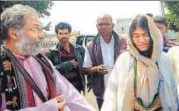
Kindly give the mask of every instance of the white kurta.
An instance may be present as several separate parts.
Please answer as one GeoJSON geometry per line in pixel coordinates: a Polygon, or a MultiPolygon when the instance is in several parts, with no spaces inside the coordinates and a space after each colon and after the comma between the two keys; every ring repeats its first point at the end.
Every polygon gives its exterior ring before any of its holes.
{"type": "MultiPolygon", "coordinates": [[[[130,77],[131,76],[129,72],[132,70],[133,70],[133,59],[129,52],[123,52],[125,53],[121,54],[117,60],[113,70],[109,78],[108,86],[107,87],[104,96],[104,102],[101,111],[133,111],[130,109],[133,109],[131,103],[132,105],[133,101],[125,101],[128,100],[124,98],[131,98],[134,96],[133,93],[133,89],[128,90],[130,86],[127,84],[130,77]],[[129,110],[124,109],[124,106],[127,106],[129,110]],[[125,91],[131,92],[127,94],[127,96],[125,91]]],[[[160,92],[160,96],[162,101],[163,108],[164,106],[164,111],[169,111],[170,108],[171,110],[172,111],[176,111],[177,109],[177,104],[178,100],[177,95],[175,80],[174,79],[172,74],[171,76],[172,70],[171,63],[164,53],[162,53],[160,58],[158,62],[161,73],[164,79],[165,80],[161,82],[160,92]],[[171,90],[170,91],[172,96],[168,97],[168,93],[170,93],[165,91],[164,84],[166,81],[169,85],[171,90]],[[174,98],[174,103],[170,103],[169,101],[174,98]]],[[[145,99],[141,97],[142,101],[143,100],[145,99]]]]}
{"type": "Polygon", "coordinates": [[[174,70],[174,76],[176,80],[178,92],[178,98],[179,96],[179,46],[174,47],[170,48],[170,51],[169,49],[168,54],[172,62],[174,70]]]}

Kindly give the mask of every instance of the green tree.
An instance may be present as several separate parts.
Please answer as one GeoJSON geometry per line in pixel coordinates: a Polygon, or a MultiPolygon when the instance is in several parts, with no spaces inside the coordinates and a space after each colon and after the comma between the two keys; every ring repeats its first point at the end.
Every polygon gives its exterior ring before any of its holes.
{"type": "MultiPolygon", "coordinates": [[[[49,10],[50,10],[53,4],[52,1],[2,1],[6,3],[5,4],[4,3],[3,8],[7,8],[12,6],[16,4],[19,4],[28,5],[36,9],[39,13],[41,17],[50,16],[50,14],[49,10]]],[[[51,26],[51,22],[50,22],[46,24],[43,24],[44,30],[49,31],[51,26]]]]}
{"type": "Polygon", "coordinates": [[[50,15],[49,10],[50,8],[51,10],[52,4],[53,6],[52,1],[5,1],[5,5],[4,3],[3,8],[11,7],[12,6],[16,4],[19,4],[28,5],[34,8],[39,12],[41,17],[48,16],[50,15]]]}
{"type": "Polygon", "coordinates": [[[43,27],[44,30],[49,31],[51,26],[51,22],[47,23],[49,24],[45,24],[47,25],[43,27]]]}
{"type": "Polygon", "coordinates": [[[168,24],[168,28],[177,32],[179,32],[179,1],[165,1],[165,3],[164,1],[165,5],[169,11],[165,16],[167,20],[168,24]]]}

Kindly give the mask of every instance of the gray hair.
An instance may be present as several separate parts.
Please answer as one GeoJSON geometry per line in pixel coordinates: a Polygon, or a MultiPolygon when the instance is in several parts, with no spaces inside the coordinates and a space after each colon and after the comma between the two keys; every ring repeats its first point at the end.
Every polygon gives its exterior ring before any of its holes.
{"type": "Polygon", "coordinates": [[[14,29],[16,33],[20,31],[23,28],[25,20],[30,16],[35,16],[39,17],[39,13],[33,8],[27,5],[25,5],[17,4],[9,8],[6,8],[1,15],[1,37],[3,40],[7,39],[7,33],[9,28],[13,28],[14,29]]]}

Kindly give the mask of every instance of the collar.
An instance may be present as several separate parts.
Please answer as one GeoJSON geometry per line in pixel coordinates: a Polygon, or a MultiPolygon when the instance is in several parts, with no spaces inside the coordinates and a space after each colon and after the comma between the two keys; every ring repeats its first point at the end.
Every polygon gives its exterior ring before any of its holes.
{"type": "MultiPolygon", "coordinates": [[[[115,45],[119,44],[118,41],[119,41],[119,37],[117,33],[114,31],[112,31],[112,35],[114,39],[114,43],[115,45]]],[[[97,36],[93,39],[94,44],[99,45],[100,43],[100,34],[98,32],[97,36]]]]}
{"type": "MultiPolygon", "coordinates": [[[[59,43],[58,45],[57,43],[57,49],[60,51],[64,51],[65,50],[63,46],[59,43]]],[[[71,50],[69,51],[74,50],[74,48],[73,44],[69,43],[70,49],[71,50]]]]}
{"type": "Polygon", "coordinates": [[[30,57],[33,57],[30,55],[23,56],[12,52],[15,57],[19,60],[22,60],[23,61],[30,57]]]}
{"type": "Polygon", "coordinates": [[[101,35],[99,35],[100,41],[101,43],[108,44],[114,44],[114,38],[112,34],[111,41],[108,43],[106,43],[101,35]]]}

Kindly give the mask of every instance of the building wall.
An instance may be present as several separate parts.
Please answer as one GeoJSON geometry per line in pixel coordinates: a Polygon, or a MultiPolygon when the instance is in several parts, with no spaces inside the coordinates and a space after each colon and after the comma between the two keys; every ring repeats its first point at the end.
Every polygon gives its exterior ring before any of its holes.
{"type": "Polygon", "coordinates": [[[114,25],[114,29],[117,33],[126,34],[128,33],[129,26],[131,21],[132,21],[132,18],[124,18],[120,19],[117,19],[115,24],[114,25]]]}
{"type": "Polygon", "coordinates": [[[176,32],[172,31],[169,30],[167,34],[166,33],[167,38],[173,41],[176,41],[177,37],[178,36],[176,32]]]}

